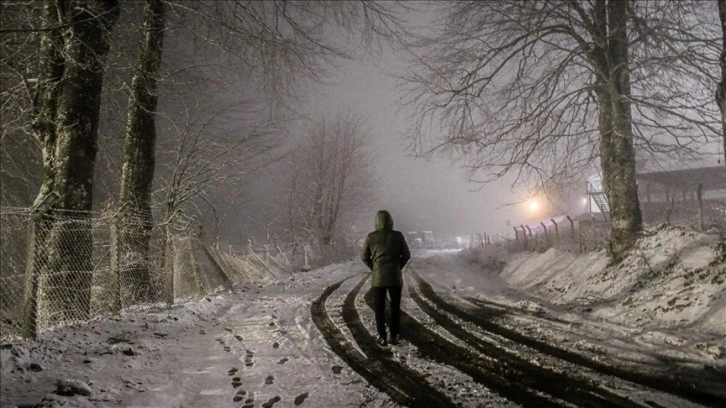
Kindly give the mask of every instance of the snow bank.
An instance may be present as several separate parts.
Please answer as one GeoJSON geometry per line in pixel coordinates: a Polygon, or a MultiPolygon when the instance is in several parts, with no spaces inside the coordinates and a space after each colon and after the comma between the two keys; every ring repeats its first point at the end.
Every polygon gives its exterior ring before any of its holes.
{"type": "Polygon", "coordinates": [[[544,253],[522,253],[513,257],[499,275],[513,288],[524,290],[553,304],[573,306],[592,311],[592,315],[627,325],[657,328],[680,326],[718,335],[726,335],[726,265],[718,249],[718,235],[704,234],[677,227],[662,226],[644,234],[628,257],[619,265],[609,267],[606,253],[602,251],[579,255],[551,249],[544,253]]]}

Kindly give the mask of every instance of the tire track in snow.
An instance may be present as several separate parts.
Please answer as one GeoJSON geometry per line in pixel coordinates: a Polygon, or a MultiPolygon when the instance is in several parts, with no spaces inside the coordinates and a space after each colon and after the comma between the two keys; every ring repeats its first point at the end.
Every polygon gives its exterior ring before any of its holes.
{"type": "MultiPolygon", "coordinates": [[[[369,347],[375,347],[371,337],[369,345],[359,344],[363,350],[371,355],[371,359],[360,352],[347,340],[342,332],[334,325],[325,308],[327,298],[340,287],[342,283],[351,278],[346,278],[328,287],[311,305],[311,314],[314,322],[333,351],[339,356],[354,370],[366,379],[371,384],[388,395],[397,402],[403,405],[414,406],[434,406],[443,408],[456,406],[453,402],[435,388],[428,385],[419,375],[408,370],[396,362],[380,354],[380,348],[377,352],[369,347]]],[[[360,321],[360,325],[352,325],[351,330],[355,336],[370,337],[360,321]]],[[[366,275],[354,289],[356,293],[367,279],[366,275]]]]}
{"type": "MultiPolygon", "coordinates": [[[[501,394],[509,398],[512,394],[516,399],[522,392],[522,388],[536,390],[580,407],[639,407],[643,406],[591,383],[578,378],[537,365],[518,355],[501,347],[485,341],[468,331],[462,326],[421,299],[414,285],[409,285],[409,294],[422,311],[435,320],[438,325],[488,358],[481,361],[493,361],[482,369],[488,370],[479,376],[492,377],[497,374],[507,381],[501,394]]],[[[420,324],[410,317],[406,316],[406,329],[414,328],[418,333],[420,324]]],[[[527,406],[538,406],[536,401],[533,405],[530,401],[521,401],[513,400],[527,406]]],[[[409,341],[417,343],[419,334],[413,333],[409,341]]],[[[469,358],[477,358],[475,354],[467,353],[469,358]]]]}
{"type": "MultiPolygon", "coordinates": [[[[636,392],[643,386],[673,394],[673,390],[654,387],[598,368],[599,363],[522,334],[490,319],[503,312],[482,308],[479,314],[447,302],[437,295],[432,286],[413,272],[414,283],[409,282],[409,296],[419,310],[454,337],[447,339],[406,312],[402,312],[402,339],[411,343],[423,358],[458,370],[499,395],[523,406],[634,407],[659,407],[658,403],[643,398],[644,402],[631,400],[600,384],[611,384],[614,376],[638,385],[636,392]],[[520,352],[530,355],[538,353],[550,360],[550,364],[544,367],[523,357],[520,352]],[[572,365],[592,370],[586,376],[569,374],[572,365]],[[488,341],[482,338],[480,330],[491,333],[496,338],[488,341]],[[510,344],[506,346],[496,345],[498,337],[510,344]],[[467,323],[475,325],[479,329],[466,328],[467,323]],[[558,360],[564,364],[564,370],[557,364],[558,360]],[[467,344],[454,344],[458,339],[467,344]],[[600,379],[601,374],[611,378],[600,379]]],[[[395,359],[392,351],[375,346],[375,338],[362,322],[355,302],[368,275],[348,292],[342,303],[342,328],[330,319],[326,302],[348,278],[328,287],[311,306],[312,320],[334,352],[371,384],[401,404],[411,406],[456,406],[441,388],[429,383],[419,370],[395,359]]],[[[370,296],[363,296],[364,304],[371,306],[370,296]]],[[[340,313],[341,304],[338,300],[333,308],[340,313]]]]}
{"type": "MultiPolygon", "coordinates": [[[[615,404],[596,396],[574,392],[572,387],[551,383],[549,378],[542,376],[533,376],[527,372],[519,370],[500,360],[469,351],[466,347],[452,343],[403,312],[402,317],[402,326],[406,327],[406,332],[402,334],[402,338],[415,345],[423,358],[452,367],[469,376],[476,382],[484,386],[498,395],[526,407],[559,407],[568,406],[572,403],[584,407],[630,406],[622,403],[615,404]],[[549,397],[549,393],[558,397],[549,397]]],[[[343,303],[343,316],[345,323],[359,347],[378,364],[372,366],[373,371],[381,373],[390,372],[395,373],[394,379],[414,379],[416,383],[406,386],[410,388],[419,387],[427,382],[417,371],[394,360],[392,351],[375,346],[375,338],[364,326],[356,309],[355,300],[367,278],[363,278],[347,295],[343,303]]],[[[412,406],[444,406],[430,391],[412,394],[420,396],[417,401],[404,402],[394,397],[399,402],[412,406]]],[[[350,353],[351,344],[346,340],[340,341],[335,345],[350,353]]],[[[366,296],[366,302],[371,303],[370,297],[366,296]]],[[[465,342],[471,339],[464,337],[465,342]]],[[[341,286],[337,283],[336,290],[341,286]]],[[[429,385],[428,388],[437,389],[429,385]]]]}
{"type": "MultiPolygon", "coordinates": [[[[474,324],[484,330],[546,354],[576,365],[589,368],[603,374],[616,377],[634,383],[680,397],[693,402],[709,406],[718,407],[726,406],[726,400],[723,396],[699,389],[695,384],[685,379],[645,374],[631,371],[593,360],[583,355],[566,350],[545,342],[525,335],[489,319],[491,312],[485,307],[481,307],[481,315],[472,312],[447,302],[434,291],[431,285],[414,272],[410,271],[419,293],[428,301],[439,309],[451,314],[464,321],[474,324]]],[[[425,301],[413,299],[420,307],[425,308],[425,301]]]]}

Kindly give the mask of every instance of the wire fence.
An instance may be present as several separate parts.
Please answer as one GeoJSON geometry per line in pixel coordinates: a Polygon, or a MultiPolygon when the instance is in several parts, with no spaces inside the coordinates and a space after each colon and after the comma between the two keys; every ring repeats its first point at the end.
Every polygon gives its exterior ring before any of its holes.
{"type": "Polygon", "coordinates": [[[203,296],[222,287],[230,287],[248,280],[259,281],[307,260],[303,252],[290,251],[287,245],[248,246],[237,248],[205,244],[194,218],[177,213],[166,223],[152,223],[150,215],[123,209],[115,213],[50,212],[38,213],[25,208],[1,207],[0,212],[0,330],[2,338],[33,337],[41,330],[64,324],[87,321],[98,316],[114,314],[131,307],[162,303],[170,304],[179,300],[203,296]]]}
{"type": "Polygon", "coordinates": [[[543,252],[551,248],[556,248],[573,252],[583,253],[594,250],[605,248],[609,235],[609,224],[601,219],[574,219],[569,216],[558,216],[530,224],[513,227],[514,238],[507,238],[499,236],[494,237],[483,234],[476,234],[467,238],[467,248],[486,247],[497,247],[509,254],[527,251],[538,252],[543,252]]]}
{"type": "MultiPolygon", "coordinates": [[[[513,227],[515,239],[502,238],[494,239],[486,235],[478,234],[468,238],[468,247],[493,247],[509,254],[526,251],[544,252],[552,247],[576,253],[582,253],[607,248],[610,231],[608,215],[600,213],[577,217],[562,216],[545,219],[535,223],[513,227]]],[[[711,233],[726,237],[726,199],[706,200],[700,209],[686,203],[664,204],[660,206],[649,205],[643,209],[643,217],[647,228],[663,224],[680,226],[711,233]]]]}

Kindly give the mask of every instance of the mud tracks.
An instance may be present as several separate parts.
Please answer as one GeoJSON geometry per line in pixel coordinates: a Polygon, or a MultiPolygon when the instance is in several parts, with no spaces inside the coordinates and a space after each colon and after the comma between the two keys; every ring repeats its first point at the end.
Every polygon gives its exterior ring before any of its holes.
{"type": "Polygon", "coordinates": [[[634,407],[669,406],[692,402],[715,406],[725,403],[720,396],[692,389],[688,383],[650,376],[617,368],[562,349],[507,327],[499,321],[508,310],[480,305],[476,309],[446,301],[435,292],[430,285],[414,273],[407,282],[408,298],[403,314],[401,338],[407,345],[383,349],[376,345],[372,327],[363,323],[370,320],[370,298],[359,294],[368,276],[363,278],[354,286],[347,284],[348,278],[327,288],[311,305],[312,320],[334,352],[347,364],[371,384],[402,405],[447,407],[460,406],[497,406],[496,398],[523,406],[634,407]],[[434,378],[438,372],[453,372],[474,383],[478,390],[462,391],[465,387],[448,385],[434,378]],[[342,324],[336,326],[330,314],[342,315],[342,324]],[[347,293],[339,289],[345,284],[347,293]],[[341,309],[331,308],[332,303],[341,309]]]}
{"type": "MultiPolygon", "coordinates": [[[[447,407],[457,406],[441,392],[424,381],[420,381],[421,374],[411,372],[377,349],[372,338],[358,318],[354,307],[344,307],[344,318],[354,336],[362,338],[358,343],[364,352],[361,352],[350,343],[341,329],[334,324],[327,313],[325,304],[331,294],[337,290],[345,280],[343,280],[327,288],[311,305],[311,312],[313,321],[335,353],[339,355],[347,364],[377,388],[385,392],[396,401],[404,405],[415,406],[418,401],[420,407],[428,402],[428,406],[447,407]]],[[[360,281],[351,294],[354,299],[366,279],[360,281]]]]}
{"type": "MultiPolygon", "coordinates": [[[[413,272],[410,293],[414,302],[448,330],[452,329],[461,333],[453,323],[453,319],[476,326],[483,331],[500,339],[500,343],[508,343],[518,349],[518,354],[536,354],[557,362],[559,366],[566,368],[571,373],[575,370],[579,372],[592,372],[605,379],[613,378],[643,387],[678,396],[686,400],[711,406],[724,406],[726,399],[704,389],[719,389],[717,378],[702,378],[702,384],[695,383],[699,373],[668,367],[667,373],[647,373],[619,367],[614,362],[600,361],[584,355],[563,349],[555,345],[519,332],[509,327],[500,320],[491,318],[502,313],[501,307],[494,307],[484,302],[477,302],[478,308],[471,309],[448,302],[438,295],[428,283],[413,272]]],[[[582,382],[570,374],[564,376],[553,374],[548,374],[567,381],[571,384],[578,384],[582,382]]],[[[476,342],[470,335],[465,340],[476,342]]],[[[592,392],[598,392],[591,387],[584,386],[592,392]]],[[[648,405],[652,405],[652,401],[644,401],[648,405]]],[[[621,401],[618,406],[625,404],[621,401]]]]}

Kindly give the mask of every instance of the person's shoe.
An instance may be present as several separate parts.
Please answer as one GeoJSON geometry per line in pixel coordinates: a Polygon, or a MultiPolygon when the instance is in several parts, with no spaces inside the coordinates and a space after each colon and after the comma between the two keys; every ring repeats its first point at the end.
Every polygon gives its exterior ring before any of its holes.
{"type": "Polygon", "coordinates": [[[380,337],[376,340],[376,344],[382,347],[386,347],[387,346],[387,342],[385,338],[384,337],[380,337]]]}
{"type": "Polygon", "coordinates": [[[389,343],[392,345],[398,345],[399,343],[398,336],[391,336],[389,343]]]}

